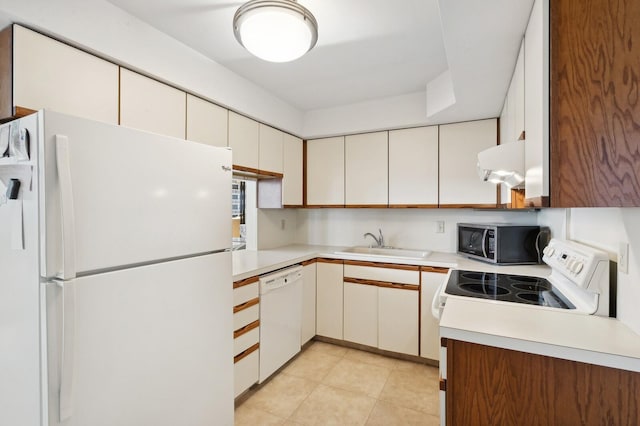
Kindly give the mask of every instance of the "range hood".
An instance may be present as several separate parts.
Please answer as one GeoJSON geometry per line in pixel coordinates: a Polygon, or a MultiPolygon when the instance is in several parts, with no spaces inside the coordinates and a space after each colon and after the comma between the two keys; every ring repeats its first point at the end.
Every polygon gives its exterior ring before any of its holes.
{"type": "Polygon", "coordinates": [[[478,153],[478,158],[477,169],[480,176],[484,181],[495,183],[503,183],[512,188],[521,188],[524,184],[524,139],[495,146],[478,153]]]}

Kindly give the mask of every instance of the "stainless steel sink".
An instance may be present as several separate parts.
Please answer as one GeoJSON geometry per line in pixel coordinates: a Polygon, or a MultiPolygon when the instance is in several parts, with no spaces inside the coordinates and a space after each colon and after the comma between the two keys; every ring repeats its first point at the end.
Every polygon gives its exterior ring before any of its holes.
{"type": "Polygon", "coordinates": [[[346,255],[362,255],[378,257],[396,258],[418,260],[424,260],[429,256],[431,252],[426,250],[412,250],[386,247],[382,248],[374,247],[367,247],[357,246],[334,252],[337,254],[346,255]]]}

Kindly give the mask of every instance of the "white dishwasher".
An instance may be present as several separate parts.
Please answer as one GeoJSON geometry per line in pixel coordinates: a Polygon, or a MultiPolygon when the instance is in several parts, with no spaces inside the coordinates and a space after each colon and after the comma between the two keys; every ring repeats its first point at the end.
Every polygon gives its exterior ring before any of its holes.
{"type": "Polygon", "coordinates": [[[302,290],[302,266],[297,265],[267,275],[261,276],[259,281],[260,287],[260,355],[259,384],[264,381],[301,350],[300,332],[301,328],[302,290]]]}

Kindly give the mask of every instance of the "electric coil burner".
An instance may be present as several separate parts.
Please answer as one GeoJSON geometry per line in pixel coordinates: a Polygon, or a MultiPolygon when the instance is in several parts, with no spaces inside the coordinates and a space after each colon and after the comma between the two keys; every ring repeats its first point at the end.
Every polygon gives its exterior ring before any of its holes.
{"type": "Polygon", "coordinates": [[[549,277],[542,277],[462,270],[450,270],[448,277],[434,297],[432,308],[433,315],[438,319],[449,297],[470,297],[494,303],[517,303],[527,307],[543,309],[562,309],[568,312],[606,316],[615,311],[610,310],[609,292],[609,260],[606,253],[574,242],[552,239],[544,251],[543,261],[552,268],[549,277]]]}

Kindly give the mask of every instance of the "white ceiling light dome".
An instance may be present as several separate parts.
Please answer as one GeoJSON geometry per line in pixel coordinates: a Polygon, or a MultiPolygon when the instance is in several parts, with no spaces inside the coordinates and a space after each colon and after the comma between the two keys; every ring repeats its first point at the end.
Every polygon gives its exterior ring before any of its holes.
{"type": "Polygon", "coordinates": [[[287,62],[295,60],[302,56],[314,47],[317,41],[318,33],[317,21],[310,11],[293,0],[251,0],[243,5],[236,11],[233,21],[234,34],[239,43],[245,47],[252,54],[264,60],[272,62],[287,62]]]}

